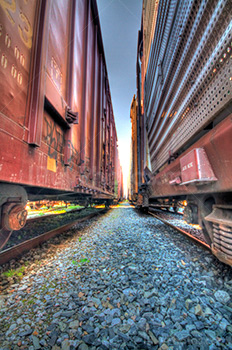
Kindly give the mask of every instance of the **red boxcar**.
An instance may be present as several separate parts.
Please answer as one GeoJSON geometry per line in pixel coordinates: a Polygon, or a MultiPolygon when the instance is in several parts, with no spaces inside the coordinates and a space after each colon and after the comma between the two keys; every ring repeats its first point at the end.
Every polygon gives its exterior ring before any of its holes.
{"type": "Polygon", "coordinates": [[[0,184],[1,230],[0,245],[4,244],[10,230],[20,228],[25,222],[26,215],[24,208],[27,199],[36,200],[47,198],[86,201],[100,201],[109,202],[118,197],[114,182],[118,180],[115,169],[119,166],[116,143],[117,139],[108,78],[96,0],[44,0],[36,1],[14,0],[10,2],[3,0],[0,4],[0,87],[1,91],[0,112],[0,184]]]}

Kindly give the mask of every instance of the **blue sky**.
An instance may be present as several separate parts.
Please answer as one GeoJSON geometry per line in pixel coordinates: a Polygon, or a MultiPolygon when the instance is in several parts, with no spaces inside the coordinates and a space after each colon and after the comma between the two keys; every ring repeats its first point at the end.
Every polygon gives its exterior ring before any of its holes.
{"type": "Polygon", "coordinates": [[[130,105],[134,94],[136,94],[136,66],[137,44],[138,30],[140,29],[142,8],[142,0],[97,0],[105,53],[113,106],[116,123],[120,156],[121,163],[123,167],[124,179],[124,184],[126,184],[128,175],[130,155],[130,141],[131,135],[130,112],[130,105]]]}

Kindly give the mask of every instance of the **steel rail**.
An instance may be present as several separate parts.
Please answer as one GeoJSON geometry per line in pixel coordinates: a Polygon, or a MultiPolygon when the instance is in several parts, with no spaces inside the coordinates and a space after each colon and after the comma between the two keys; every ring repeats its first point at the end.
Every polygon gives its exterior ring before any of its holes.
{"type": "Polygon", "coordinates": [[[182,229],[172,224],[168,221],[149,211],[148,210],[148,214],[149,214],[157,219],[161,221],[172,228],[176,230],[182,234],[186,236],[190,239],[196,242],[202,246],[206,249],[210,251],[211,251],[211,249],[209,245],[198,239],[182,229]]]}
{"type": "Polygon", "coordinates": [[[0,265],[1,265],[9,261],[18,257],[24,253],[28,251],[51,238],[52,238],[59,234],[63,233],[69,229],[77,224],[92,218],[106,211],[105,207],[104,209],[101,210],[97,212],[76,220],[53,230],[51,230],[40,235],[34,238],[30,239],[12,247],[5,250],[0,253],[0,265]]]}

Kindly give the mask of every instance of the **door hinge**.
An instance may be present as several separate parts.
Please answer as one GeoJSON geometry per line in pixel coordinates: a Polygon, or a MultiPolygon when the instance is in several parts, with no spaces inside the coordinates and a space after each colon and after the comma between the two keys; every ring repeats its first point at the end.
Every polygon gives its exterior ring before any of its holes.
{"type": "Polygon", "coordinates": [[[70,124],[78,124],[79,120],[78,119],[78,112],[73,112],[70,107],[67,106],[66,109],[65,117],[66,121],[70,124]]]}

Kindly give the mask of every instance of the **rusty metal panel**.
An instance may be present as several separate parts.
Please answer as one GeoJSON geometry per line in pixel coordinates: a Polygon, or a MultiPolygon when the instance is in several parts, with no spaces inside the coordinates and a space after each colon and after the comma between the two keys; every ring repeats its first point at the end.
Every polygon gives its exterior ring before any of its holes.
{"type": "Polygon", "coordinates": [[[114,184],[114,191],[116,197],[117,195],[117,188],[116,190],[115,185],[117,181],[117,165],[119,160],[118,157],[118,151],[117,138],[117,134],[116,127],[115,125],[114,134],[115,132],[114,141],[114,171],[113,169],[114,173],[114,181],[113,186],[114,184]]]}
{"type": "Polygon", "coordinates": [[[72,79],[73,79],[71,101],[71,107],[76,111],[80,112],[80,119],[82,118],[81,113],[81,109],[82,101],[84,94],[83,87],[84,73],[85,51],[85,36],[86,22],[85,20],[87,11],[86,0],[77,0],[76,3],[75,24],[74,35],[74,48],[73,69],[74,73],[72,79]]]}
{"type": "MultiPolygon", "coordinates": [[[[73,85],[74,71],[74,56],[75,44],[74,39],[76,27],[76,2],[72,2],[70,21],[69,50],[67,79],[68,83],[67,96],[67,102],[68,106],[66,108],[66,121],[70,119],[67,113],[69,110],[73,114],[78,115],[78,112],[74,112],[73,108],[69,107],[73,105],[73,100],[72,96],[73,88],[72,90],[73,85]]],[[[72,148],[73,134],[73,123],[71,123],[69,130],[67,130],[65,134],[64,157],[64,162],[65,166],[70,166],[72,159],[72,154],[73,146],[72,148]]]]}
{"type": "Polygon", "coordinates": [[[101,174],[102,154],[102,134],[103,136],[102,129],[103,109],[103,102],[102,104],[103,96],[103,87],[102,80],[103,68],[102,55],[100,55],[99,60],[99,65],[98,72],[99,70],[98,83],[98,98],[97,121],[96,134],[97,132],[96,139],[96,149],[95,147],[96,153],[96,172],[97,176],[96,181],[96,185],[100,187],[101,178],[101,174]]]}
{"type": "Polygon", "coordinates": [[[111,129],[111,135],[110,142],[111,146],[110,161],[110,183],[111,191],[114,191],[114,180],[115,162],[115,128],[114,121],[112,118],[111,129]]]}
{"type": "Polygon", "coordinates": [[[87,59],[88,51],[87,53],[88,43],[88,33],[89,25],[88,27],[89,15],[90,7],[89,0],[85,1],[86,11],[84,19],[85,26],[84,33],[84,44],[83,59],[84,57],[83,66],[83,72],[82,89],[83,93],[82,98],[81,117],[80,124],[81,129],[80,142],[80,149],[81,167],[81,171],[80,176],[83,172],[84,174],[84,169],[86,145],[86,124],[87,126],[86,117],[86,87],[87,65],[87,59]]]}
{"type": "Polygon", "coordinates": [[[106,79],[106,100],[107,98],[106,105],[106,115],[105,134],[105,185],[107,189],[108,187],[109,181],[108,177],[109,171],[109,132],[110,116],[110,112],[109,93],[108,86],[108,82],[106,79]]]}
{"type": "Polygon", "coordinates": [[[101,86],[99,86],[100,82],[100,56],[99,49],[97,41],[97,27],[95,27],[95,72],[94,99],[94,105],[93,118],[91,134],[91,176],[93,180],[94,185],[97,185],[98,181],[98,175],[99,168],[98,170],[99,150],[98,145],[100,133],[99,127],[100,125],[100,110],[101,90],[100,92],[101,86]]]}
{"type": "Polygon", "coordinates": [[[66,132],[66,139],[65,144],[67,149],[66,154],[66,164],[72,162],[80,167],[80,141],[81,137],[82,113],[82,102],[85,97],[85,92],[83,88],[84,79],[85,53],[85,35],[87,10],[86,1],[84,0],[74,1],[75,6],[72,10],[74,13],[74,19],[73,30],[70,38],[71,42],[70,45],[73,45],[71,64],[69,68],[69,86],[68,97],[67,101],[72,110],[78,112],[79,116],[79,123],[72,126],[69,132],[66,132]]]}
{"type": "MultiPolygon", "coordinates": [[[[188,1],[178,2],[177,13],[169,37],[164,55],[159,63],[157,59],[150,60],[150,66],[156,69],[156,74],[147,78],[145,108],[148,120],[148,135],[153,171],[157,170],[169,160],[170,154],[181,152],[191,139],[207,126],[226,105],[231,102],[231,82],[230,78],[231,60],[231,46],[230,35],[232,27],[231,19],[232,7],[231,1],[225,0],[218,1],[214,0],[207,2],[203,1],[188,1]]],[[[157,40],[156,36],[152,48],[157,46],[157,40]]]]}
{"type": "MultiPolygon", "coordinates": [[[[232,150],[231,146],[232,124],[232,115],[230,115],[213,129],[210,131],[198,141],[192,145],[193,146],[183,153],[183,157],[188,155],[191,152],[195,149],[204,148],[213,172],[217,180],[213,182],[209,182],[205,184],[201,183],[199,187],[196,182],[181,185],[181,181],[177,181],[178,177],[180,180],[181,172],[181,166],[180,159],[178,158],[170,164],[168,165],[153,178],[151,189],[152,192],[151,197],[165,197],[186,194],[190,194],[220,192],[228,192],[232,191],[232,150]]],[[[186,164],[191,164],[191,160],[186,164]]]]}
{"type": "Polygon", "coordinates": [[[48,29],[49,7],[50,3],[46,0],[42,0],[39,2],[37,2],[37,11],[36,9],[37,16],[34,27],[34,34],[33,39],[32,52],[30,66],[30,80],[28,86],[29,89],[27,99],[26,125],[28,129],[28,134],[25,134],[24,138],[29,144],[37,147],[41,146],[42,130],[43,119],[44,99],[45,73],[45,64],[47,52],[48,34],[47,36],[48,29]]]}
{"type": "Polygon", "coordinates": [[[109,105],[108,113],[108,117],[107,134],[107,186],[109,191],[110,189],[111,184],[110,181],[110,177],[111,167],[110,163],[111,149],[111,140],[110,135],[111,127],[112,109],[111,101],[110,98],[110,94],[108,94],[108,107],[109,105]]]}
{"type": "Polygon", "coordinates": [[[5,115],[21,125],[24,125],[25,121],[25,117],[27,98],[31,55],[34,30],[34,26],[36,14],[35,13],[37,4],[36,0],[27,2],[23,0],[14,0],[10,1],[2,0],[0,3],[0,78],[1,102],[1,112],[5,115]]]}
{"type": "Polygon", "coordinates": [[[67,0],[53,0],[51,4],[49,24],[49,35],[47,59],[46,70],[47,74],[46,83],[46,97],[51,104],[61,116],[65,119],[65,108],[67,105],[67,92],[68,86],[67,82],[69,42],[70,28],[70,20],[71,2],[67,0]]]}
{"type": "Polygon", "coordinates": [[[212,169],[211,164],[210,164],[206,153],[204,148],[195,148],[189,152],[184,156],[180,158],[181,176],[182,181],[181,185],[186,184],[193,183],[200,184],[212,182],[217,180],[212,169]]]}
{"type": "Polygon", "coordinates": [[[101,172],[101,185],[104,189],[105,186],[106,178],[106,132],[107,112],[107,100],[105,80],[105,68],[103,64],[102,71],[102,103],[103,107],[102,126],[102,153],[101,172]]]}
{"type": "MultiPolygon", "coordinates": [[[[50,0],[30,1],[18,0],[14,11],[14,0],[7,1],[1,0],[0,5],[1,16],[0,35],[1,55],[6,46],[12,60],[17,59],[20,64],[24,62],[26,85],[22,98],[15,99],[12,103],[16,103],[14,108],[7,106],[9,113],[0,114],[0,161],[0,181],[23,184],[35,194],[38,187],[38,193],[56,193],[52,190],[67,191],[76,191],[90,194],[94,191],[104,192],[107,199],[106,175],[105,166],[107,164],[106,153],[103,169],[103,137],[111,142],[113,128],[107,129],[107,120],[103,121],[103,117],[109,120],[109,116],[111,103],[107,77],[107,72],[100,30],[95,28],[100,26],[96,14],[95,0],[88,1],[84,0],[72,1],[50,0]],[[93,153],[93,165],[103,173],[104,177],[97,183],[98,188],[91,183],[86,176],[81,177],[81,166],[85,157],[80,157],[88,142],[86,136],[92,139],[98,139],[88,149],[86,155],[93,153]],[[29,37],[30,21],[36,29],[33,36],[32,47],[24,50],[25,62],[22,59],[17,50],[13,51],[12,46],[22,34],[21,43],[18,48],[21,53],[21,47],[29,37]],[[79,113],[80,124],[69,127],[69,123],[65,119],[65,109],[67,105],[74,111],[79,113]],[[29,93],[27,87],[29,73],[33,82],[29,85],[29,93]],[[10,31],[11,19],[15,22],[14,30],[10,31]],[[88,184],[88,188],[78,186],[83,181],[88,184]],[[19,15],[18,22],[12,14],[19,15]],[[7,35],[8,33],[12,34],[11,42],[7,35]],[[25,106],[28,99],[30,107],[25,106]],[[90,54],[87,60],[87,48],[90,54]],[[97,43],[94,53],[94,42],[97,43]]],[[[11,82],[5,74],[9,66],[5,66],[5,56],[1,57],[1,73],[7,85],[1,85],[5,103],[11,92],[11,82]]],[[[108,155],[112,158],[113,146],[108,146],[110,151],[108,155]]],[[[113,126],[113,116],[111,107],[111,117],[113,126]]],[[[86,171],[90,172],[89,163],[86,171]]]]}
{"type": "Polygon", "coordinates": [[[88,20],[88,29],[87,52],[87,68],[86,73],[87,71],[86,78],[86,107],[85,111],[86,127],[86,142],[85,151],[84,168],[81,174],[85,173],[86,178],[89,177],[90,167],[91,145],[92,140],[91,139],[91,129],[93,121],[94,101],[94,90],[95,64],[95,27],[93,21],[92,13],[90,9],[88,20]]]}
{"type": "Polygon", "coordinates": [[[70,189],[74,187],[73,180],[75,177],[74,171],[68,170],[65,174],[65,168],[63,162],[63,131],[45,111],[44,121],[43,140],[40,148],[36,149],[27,146],[21,139],[14,137],[12,142],[12,136],[7,133],[1,132],[1,142],[6,145],[8,152],[4,152],[4,148],[0,147],[0,159],[5,159],[1,163],[0,169],[1,181],[4,181],[12,183],[24,184],[46,188],[55,189],[70,189]]]}

